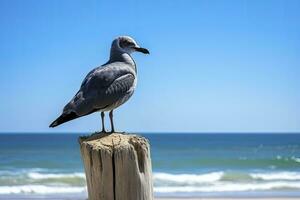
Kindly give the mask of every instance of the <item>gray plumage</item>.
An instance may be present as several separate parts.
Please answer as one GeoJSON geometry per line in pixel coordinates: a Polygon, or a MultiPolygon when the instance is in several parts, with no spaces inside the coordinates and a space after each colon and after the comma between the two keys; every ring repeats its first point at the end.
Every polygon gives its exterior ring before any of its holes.
{"type": "MultiPolygon", "coordinates": [[[[112,130],[114,132],[112,115],[112,111],[127,101],[132,95],[135,89],[137,82],[137,72],[136,65],[130,54],[136,51],[148,54],[149,50],[139,47],[133,39],[127,36],[122,36],[115,39],[112,44],[109,62],[92,70],[84,79],[79,90],[69,103],[64,107],[62,115],[55,120],[49,127],[54,127],[71,120],[98,111],[102,112],[111,111],[110,115],[111,119],[112,130]]],[[[105,131],[104,126],[104,113],[102,113],[102,131],[105,131]]]]}

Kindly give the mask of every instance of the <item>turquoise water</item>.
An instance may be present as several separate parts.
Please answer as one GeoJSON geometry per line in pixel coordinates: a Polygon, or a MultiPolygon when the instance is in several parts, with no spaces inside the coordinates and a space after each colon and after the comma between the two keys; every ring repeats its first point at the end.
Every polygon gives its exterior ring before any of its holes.
{"type": "MultiPolygon", "coordinates": [[[[300,197],[300,134],[142,134],[150,140],[153,166],[154,192],[156,196],[289,196],[295,196],[300,197]]],[[[86,196],[85,180],[77,140],[79,134],[0,134],[0,195],[21,194],[79,194],[86,196]]]]}

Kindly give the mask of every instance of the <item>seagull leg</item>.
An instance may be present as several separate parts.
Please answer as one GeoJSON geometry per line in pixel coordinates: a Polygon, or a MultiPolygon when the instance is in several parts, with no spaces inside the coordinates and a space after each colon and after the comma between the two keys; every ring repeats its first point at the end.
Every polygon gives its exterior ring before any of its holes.
{"type": "Polygon", "coordinates": [[[114,133],[115,132],[114,128],[113,117],[113,110],[111,110],[109,114],[111,125],[111,133],[114,133]]]}
{"type": "Polygon", "coordinates": [[[106,133],[105,128],[104,121],[105,113],[103,112],[101,112],[101,116],[102,126],[102,131],[100,132],[105,133],[106,133]]]}

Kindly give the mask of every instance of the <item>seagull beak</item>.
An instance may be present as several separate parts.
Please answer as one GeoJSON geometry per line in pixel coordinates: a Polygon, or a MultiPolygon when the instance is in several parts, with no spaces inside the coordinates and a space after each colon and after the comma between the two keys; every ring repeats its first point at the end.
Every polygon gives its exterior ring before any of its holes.
{"type": "Polygon", "coordinates": [[[145,48],[138,47],[134,47],[135,50],[142,53],[146,54],[150,54],[150,52],[145,48]]]}

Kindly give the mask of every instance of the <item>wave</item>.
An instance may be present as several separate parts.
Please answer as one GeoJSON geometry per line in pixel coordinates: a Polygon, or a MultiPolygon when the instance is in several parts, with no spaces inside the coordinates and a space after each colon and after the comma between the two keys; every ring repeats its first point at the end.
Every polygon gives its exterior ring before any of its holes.
{"type": "Polygon", "coordinates": [[[201,174],[178,174],[158,173],[154,173],[153,177],[155,182],[165,183],[166,184],[171,183],[188,184],[205,183],[210,182],[214,182],[220,180],[224,173],[222,172],[211,172],[213,173],[201,174]]]}
{"type": "Polygon", "coordinates": [[[31,170],[24,170],[20,171],[12,171],[14,172],[6,171],[0,171],[0,186],[4,186],[25,185],[29,185],[33,184],[38,185],[57,185],[78,186],[83,186],[86,184],[85,179],[85,174],[81,172],[67,173],[55,173],[51,172],[51,173],[45,171],[41,172],[34,172],[31,170]]]}
{"type": "Polygon", "coordinates": [[[232,172],[228,172],[221,171],[217,172],[213,172],[201,174],[180,174],[158,173],[154,173],[153,177],[154,179],[154,184],[158,186],[189,186],[209,184],[216,182],[239,182],[243,183],[257,181],[255,182],[262,181],[300,181],[300,172],[271,172],[273,173],[267,172],[262,173],[232,172]]]}
{"type": "Polygon", "coordinates": [[[178,193],[197,192],[234,192],[255,191],[263,191],[267,190],[284,189],[292,189],[296,190],[300,189],[300,182],[292,182],[294,183],[286,182],[274,182],[270,183],[255,183],[251,184],[229,183],[217,183],[212,185],[199,187],[195,186],[170,186],[154,187],[154,192],[159,193],[178,193]]]}
{"type": "Polygon", "coordinates": [[[256,179],[269,180],[300,180],[300,173],[298,172],[274,172],[272,173],[254,173],[250,174],[252,178],[256,179]]]}
{"type": "MultiPolygon", "coordinates": [[[[180,193],[203,192],[232,192],[255,191],[261,191],[281,189],[289,189],[300,190],[300,182],[273,182],[271,183],[255,183],[251,184],[229,183],[218,183],[206,186],[199,187],[197,186],[162,186],[154,187],[154,193],[180,193]]],[[[34,194],[50,194],[85,193],[87,192],[86,187],[80,187],[58,186],[32,185],[22,185],[20,186],[0,186],[0,194],[29,194],[27,193],[34,194]]]]}
{"type": "Polygon", "coordinates": [[[32,179],[51,179],[68,178],[83,178],[83,179],[85,178],[85,174],[83,173],[78,172],[72,173],[63,173],[53,174],[55,173],[47,174],[35,172],[31,172],[27,174],[28,177],[32,179]]]}
{"type": "MultiPolygon", "coordinates": [[[[292,171],[263,172],[258,172],[232,171],[217,171],[213,172],[204,173],[196,174],[175,174],[160,172],[154,172],[153,175],[154,182],[164,185],[174,184],[187,185],[202,184],[214,182],[219,181],[254,181],[286,181],[300,181],[300,172],[292,171]]],[[[4,180],[7,178],[20,178],[27,179],[33,181],[39,181],[56,180],[59,182],[59,180],[73,180],[71,179],[77,180],[81,182],[85,180],[85,175],[83,172],[65,173],[53,173],[26,171],[9,173],[9,171],[0,171],[0,179],[4,180]]]]}
{"type": "Polygon", "coordinates": [[[294,162],[300,163],[300,158],[296,157],[293,156],[292,158],[291,156],[291,160],[296,161],[294,162]]]}
{"type": "MultiPolygon", "coordinates": [[[[203,192],[232,192],[255,191],[260,191],[280,189],[289,189],[300,190],[300,182],[292,182],[294,183],[286,182],[273,182],[271,183],[256,183],[250,184],[228,183],[224,184],[218,183],[211,185],[199,187],[195,186],[162,186],[154,187],[154,193],[180,193],[203,192]]],[[[29,194],[27,193],[34,194],[50,194],[85,193],[87,192],[86,187],[80,187],[58,186],[32,185],[22,185],[20,186],[0,186],[0,194],[29,194]]]]}
{"type": "Polygon", "coordinates": [[[0,186],[0,194],[17,194],[24,193],[43,194],[52,194],[63,193],[61,194],[68,193],[82,193],[86,192],[86,188],[84,187],[69,187],[55,186],[35,185],[22,185],[20,186],[0,186]]]}
{"type": "Polygon", "coordinates": [[[0,170],[0,176],[11,176],[22,175],[32,172],[48,172],[48,170],[47,169],[39,168],[32,168],[28,169],[23,169],[13,170],[15,169],[9,170],[0,170]]]}
{"type": "MultiPolygon", "coordinates": [[[[299,191],[300,187],[300,172],[292,171],[256,172],[252,171],[216,171],[212,172],[195,174],[175,174],[160,172],[153,172],[154,190],[157,193],[172,193],[181,192],[185,193],[194,192],[212,192],[257,191],[280,190],[295,190],[299,191]]],[[[30,171],[30,170],[17,173],[9,173],[9,171],[0,171],[0,194],[34,193],[40,194],[61,193],[79,193],[86,192],[86,188],[85,174],[82,172],[66,173],[49,171],[48,173],[45,171],[30,171]]]]}

